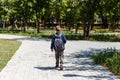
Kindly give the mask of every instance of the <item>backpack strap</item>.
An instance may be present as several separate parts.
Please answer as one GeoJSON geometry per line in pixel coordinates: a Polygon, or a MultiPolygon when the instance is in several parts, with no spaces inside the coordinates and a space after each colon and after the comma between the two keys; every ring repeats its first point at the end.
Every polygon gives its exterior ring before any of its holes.
{"type": "Polygon", "coordinates": [[[60,33],[59,35],[55,34],[55,37],[60,37],[61,39],[62,34],[60,33]]]}

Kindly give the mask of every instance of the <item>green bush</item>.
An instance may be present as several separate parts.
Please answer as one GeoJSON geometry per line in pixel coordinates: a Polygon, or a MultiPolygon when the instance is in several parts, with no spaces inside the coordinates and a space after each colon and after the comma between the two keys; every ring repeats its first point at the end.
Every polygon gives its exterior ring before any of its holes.
{"type": "Polygon", "coordinates": [[[109,49],[110,48],[106,49],[106,50],[99,53],[95,53],[97,54],[92,56],[92,57],[95,63],[98,64],[104,64],[107,58],[109,58],[113,57],[114,53],[117,52],[116,49],[111,49],[113,48],[109,49]]]}
{"type": "Polygon", "coordinates": [[[106,50],[99,53],[95,53],[97,54],[92,56],[93,61],[97,64],[105,65],[107,67],[109,67],[107,68],[115,74],[120,74],[120,52],[115,49],[114,47],[114,49],[110,48],[111,49],[106,49],[106,50]]]}
{"type": "Polygon", "coordinates": [[[106,59],[106,64],[111,71],[116,74],[120,73],[120,53],[115,53],[112,58],[110,58],[106,59]]]}
{"type": "Polygon", "coordinates": [[[110,34],[112,35],[108,34],[90,34],[89,38],[90,40],[101,41],[110,41],[115,42],[116,41],[120,41],[120,35],[110,34]]]}

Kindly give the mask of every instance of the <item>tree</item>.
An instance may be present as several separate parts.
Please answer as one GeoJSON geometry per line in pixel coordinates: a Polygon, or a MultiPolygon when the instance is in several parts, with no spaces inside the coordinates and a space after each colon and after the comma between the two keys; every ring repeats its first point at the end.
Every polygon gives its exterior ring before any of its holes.
{"type": "Polygon", "coordinates": [[[115,0],[110,0],[107,2],[111,5],[109,5],[107,11],[108,9],[108,18],[109,16],[108,22],[109,26],[108,26],[110,30],[112,30],[114,32],[116,28],[118,23],[119,23],[120,17],[120,1],[118,0],[113,1],[115,0]]]}
{"type": "MultiPolygon", "coordinates": [[[[12,26],[12,31],[15,28],[14,23],[16,20],[23,26],[23,29],[25,32],[28,27],[28,23],[33,22],[37,23],[36,24],[37,31],[38,33],[40,32],[41,24],[42,23],[46,24],[46,22],[49,22],[49,27],[52,26],[53,26],[54,19],[56,20],[56,24],[60,24],[60,26],[63,21],[67,24],[69,31],[71,31],[71,28],[74,28],[77,34],[78,29],[80,23],[82,23],[83,27],[83,38],[86,39],[88,38],[91,28],[92,29],[94,22],[95,15],[103,19],[102,20],[102,21],[105,28],[109,28],[108,27],[112,30],[114,30],[120,20],[120,1],[118,0],[0,0],[0,20],[4,21],[4,25],[7,20],[8,21],[10,22],[12,26]],[[22,21],[24,24],[22,25],[22,21]],[[51,24],[52,21],[52,25],[51,24]]],[[[2,26],[4,27],[6,26],[2,26]]]]}
{"type": "Polygon", "coordinates": [[[65,14],[66,14],[65,18],[66,16],[65,20],[67,24],[68,28],[69,26],[69,31],[71,31],[72,26],[76,31],[77,34],[78,26],[77,24],[80,22],[80,8],[79,10],[80,6],[79,7],[80,3],[79,5],[80,1],[78,0],[68,0],[67,2],[65,14]]]}
{"type": "Polygon", "coordinates": [[[37,27],[37,31],[39,34],[40,30],[40,25],[42,17],[44,14],[45,10],[49,5],[49,0],[35,0],[34,3],[33,10],[35,10],[36,19],[37,27]]]}
{"type": "Polygon", "coordinates": [[[100,0],[98,7],[97,5],[98,10],[97,13],[102,20],[102,21],[104,28],[108,28],[108,27],[113,29],[110,30],[115,30],[112,28],[115,28],[115,26],[118,22],[120,18],[120,13],[119,15],[120,11],[120,1],[118,0],[100,0]]]}
{"type": "Polygon", "coordinates": [[[89,33],[91,29],[92,25],[93,27],[94,19],[94,14],[96,10],[96,4],[98,3],[100,3],[94,0],[89,0],[87,1],[83,1],[81,2],[82,6],[81,13],[82,21],[84,29],[83,32],[83,39],[87,39],[89,35],[89,33]]]}
{"type": "Polygon", "coordinates": [[[9,11],[7,3],[9,2],[6,0],[3,1],[3,0],[1,2],[1,19],[3,22],[3,28],[5,28],[5,24],[9,16],[7,16],[8,11],[9,11]]]}
{"type": "Polygon", "coordinates": [[[24,23],[23,27],[24,33],[26,31],[28,24],[28,20],[32,18],[34,14],[33,15],[32,5],[33,7],[32,2],[33,1],[25,0],[19,0],[15,1],[14,5],[16,13],[14,14],[16,17],[17,18],[20,20],[23,19],[23,23],[24,23]]]}

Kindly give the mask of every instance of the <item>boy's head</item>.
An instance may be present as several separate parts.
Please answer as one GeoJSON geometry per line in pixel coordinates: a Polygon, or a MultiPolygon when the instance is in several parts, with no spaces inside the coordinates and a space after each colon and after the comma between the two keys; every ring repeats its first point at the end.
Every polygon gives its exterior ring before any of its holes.
{"type": "Polygon", "coordinates": [[[57,25],[56,27],[56,31],[60,31],[61,29],[60,25],[57,25]]]}

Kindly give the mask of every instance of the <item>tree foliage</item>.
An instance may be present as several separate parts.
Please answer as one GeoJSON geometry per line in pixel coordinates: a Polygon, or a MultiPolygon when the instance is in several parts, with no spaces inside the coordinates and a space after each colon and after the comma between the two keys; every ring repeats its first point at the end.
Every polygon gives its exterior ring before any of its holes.
{"type": "MultiPolygon", "coordinates": [[[[25,32],[30,25],[30,23],[34,23],[34,24],[36,27],[38,34],[40,31],[41,25],[43,24],[45,28],[48,24],[48,28],[49,27],[59,24],[59,25],[63,25],[63,21],[65,26],[66,24],[70,31],[72,29],[70,28],[75,28],[77,34],[79,24],[82,24],[83,26],[83,38],[86,39],[89,35],[89,33],[93,26],[95,20],[97,15],[97,19],[100,18],[101,18],[104,28],[108,28],[112,30],[116,30],[115,29],[119,23],[120,19],[120,1],[118,0],[0,0],[0,21],[4,22],[5,25],[5,22],[9,22],[10,24],[8,25],[12,25],[12,29],[17,28],[16,26],[15,28],[15,21],[17,21],[17,22],[25,32]]],[[[2,26],[5,27],[5,26],[6,25],[2,26]]]]}

